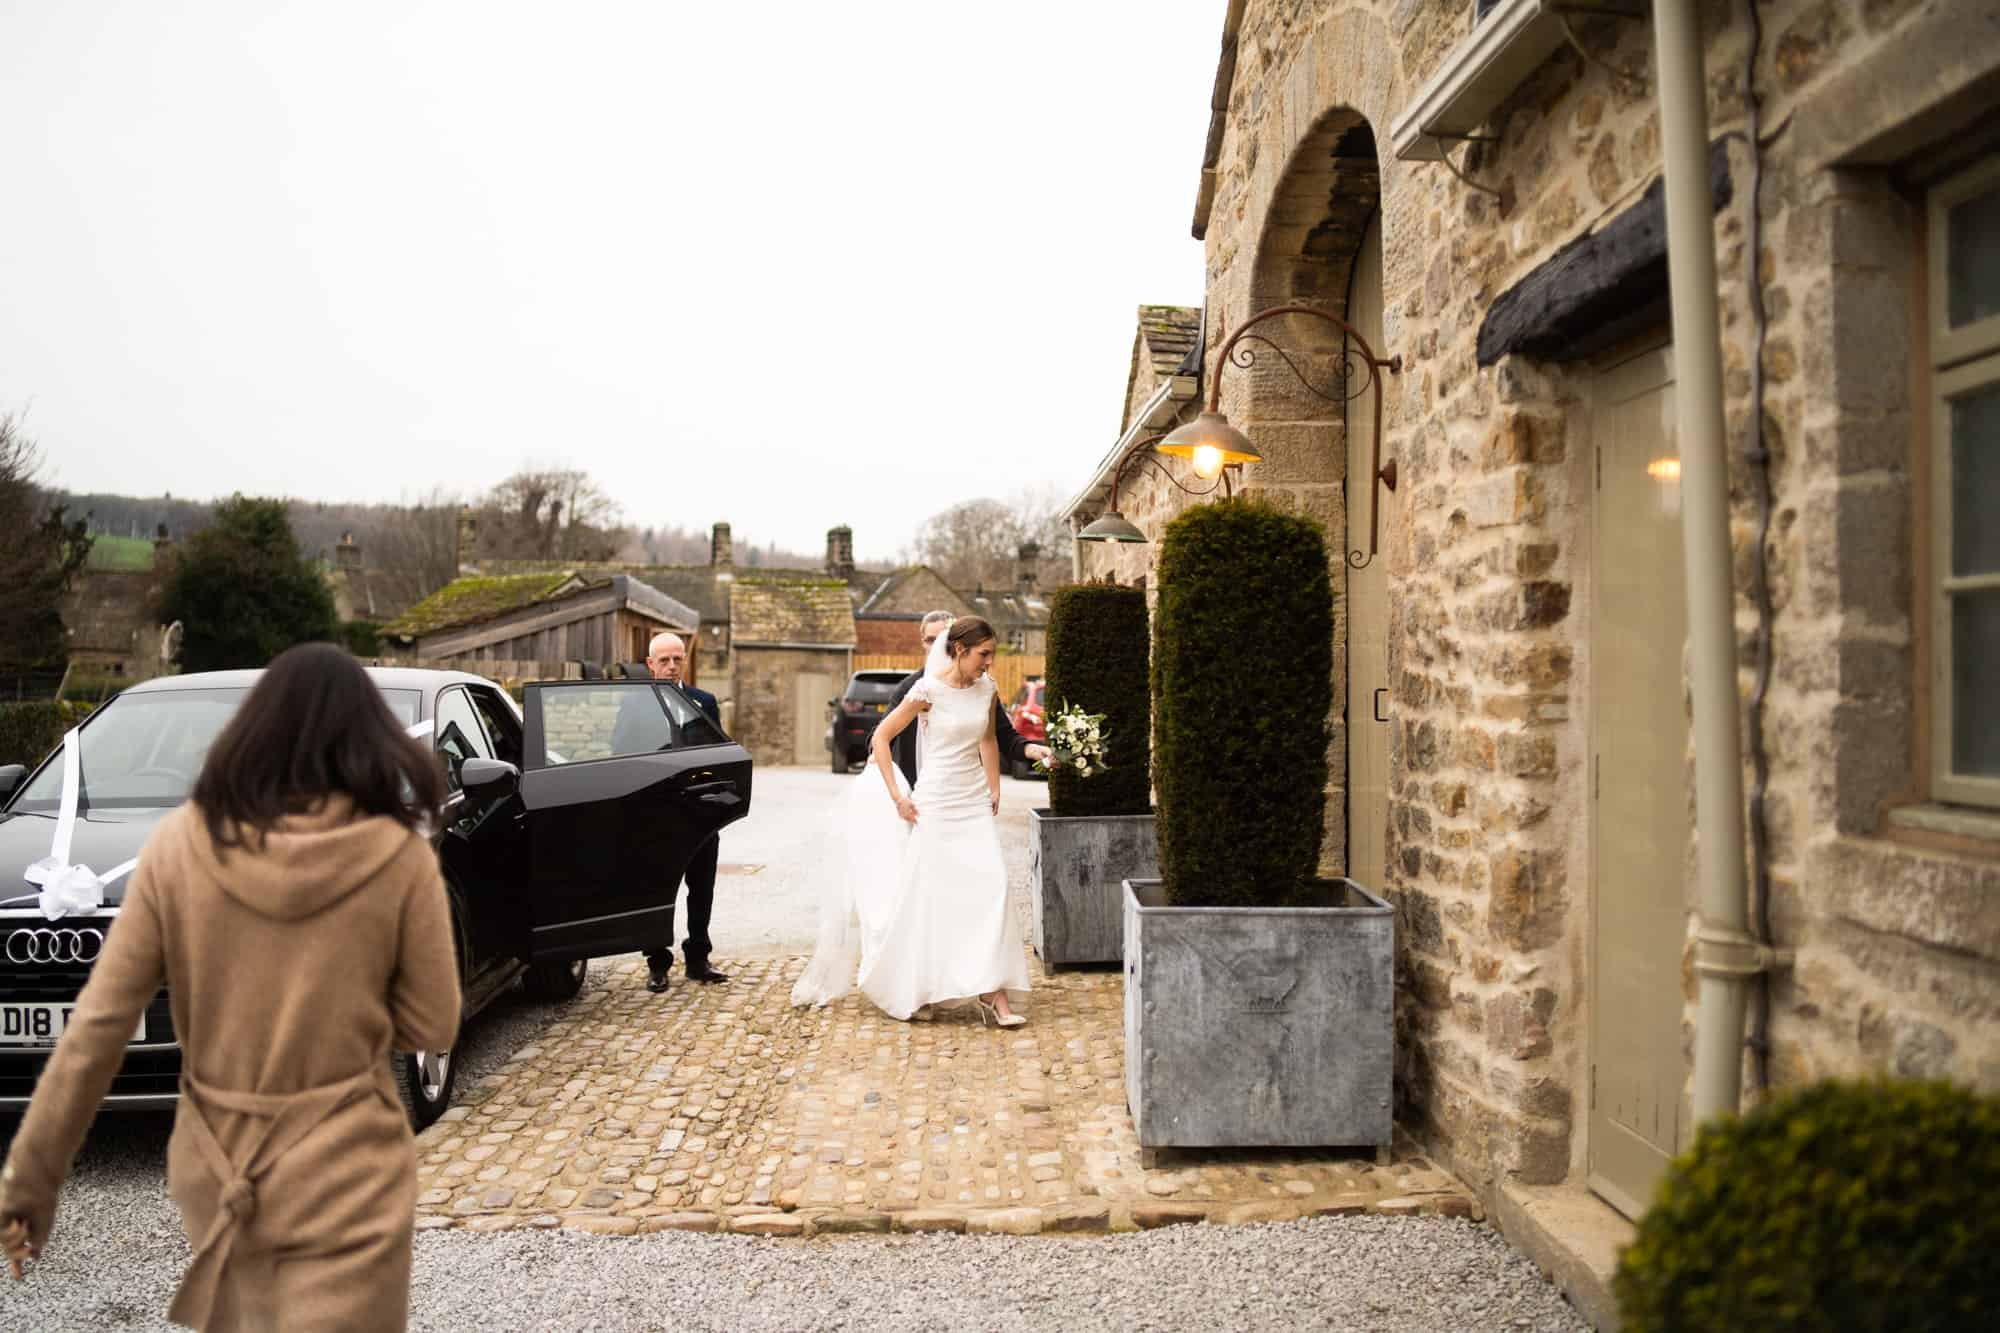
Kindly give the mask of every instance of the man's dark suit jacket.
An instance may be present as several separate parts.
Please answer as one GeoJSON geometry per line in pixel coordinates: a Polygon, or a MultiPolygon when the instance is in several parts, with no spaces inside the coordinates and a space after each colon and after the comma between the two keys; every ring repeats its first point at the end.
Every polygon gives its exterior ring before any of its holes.
{"type": "MultiPolygon", "coordinates": [[[[1003,766],[1027,763],[1026,747],[1033,743],[1021,737],[1009,720],[996,695],[994,706],[996,717],[996,737],[1003,766]]],[[[891,741],[892,757],[908,782],[914,787],[916,780],[916,726],[912,723],[891,741]]],[[[892,696],[889,707],[891,712],[901,703],[924,673],[920,670],[908,675],[900,682],[892,696]]]]}

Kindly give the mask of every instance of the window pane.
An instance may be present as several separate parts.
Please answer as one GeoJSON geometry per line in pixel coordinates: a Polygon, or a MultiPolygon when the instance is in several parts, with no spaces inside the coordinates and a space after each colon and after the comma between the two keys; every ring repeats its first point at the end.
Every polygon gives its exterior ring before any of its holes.
{"type": "Polygon", "coordinates": [[[1947,316],[1950,327],[1957,328],[2000,313],[2000,183],[1979,194],[1950,207],[1947,216],[1947,316]]]}
{"type": "Polygon", "coordinates": [[[1952,600],[1952,772],[1965,776],[2000,777],[2000,589],[1955,595],[1952,600]]]}
{"type": "Polygon", "coordinates": [[[2000,379],[1949,400],[1951,453],[1952,523],[1952,573],[1960,575],[2000,572],[2000,379]]]}
{"type": "Polygon", "coordinates": [[[541,692],[546,766],[665,750],[674,744],[674,729],[657,693],[648,682],[597,686],[548,688],[541,692]]]}
{"type": "Polygon", "coordinates": [[[494,757],[520,768],[522,764],[523,739],[521,724],[510,707],[496,691],[472,687],[469,692],[484,724],[488,737],[495,749],[494,757]]]}
{"type": "Polygon", "coordinates": [[[695,705],[693,701],[671,685],[661,685],[659,693],[681,733],[679,743],[688,746],[723,743],[726,738],[715,724],[695,705]]]}
{"type": "Polygon", "coordinates": [[[444,763],[449,786],[454,792],[461,787],[461,770],[465,760],[472,757],[491,758],[479,723],[463,690],[455,688],[442,693],[437,702],[435,744],[444,763]]]}

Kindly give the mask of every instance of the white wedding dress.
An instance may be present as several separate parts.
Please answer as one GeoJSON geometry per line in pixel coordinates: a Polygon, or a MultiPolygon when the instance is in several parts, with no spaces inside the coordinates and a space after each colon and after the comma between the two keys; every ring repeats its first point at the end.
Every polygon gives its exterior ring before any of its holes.
{"type": "Polygon", "coordinates": [[[856,986],[884,1012],[903,1020],[923,1006],[1005,990],[1025,993],[1030,982],[1019,929],[1009,905],[1005,868],[980,753],[997,687],[988,675],[961,689],[946,682],[933,657],[932,670],[912,688],[911,697],[929,700],[930,708],[910,724],[920,729],[918,782],[909,795],[919,814],[914,827],[900,818],[874,765],[858,777],[834,820],[821,886],[820,938],[814,957],[792,992],[793,1005],[825,1005],[856,986]]]}

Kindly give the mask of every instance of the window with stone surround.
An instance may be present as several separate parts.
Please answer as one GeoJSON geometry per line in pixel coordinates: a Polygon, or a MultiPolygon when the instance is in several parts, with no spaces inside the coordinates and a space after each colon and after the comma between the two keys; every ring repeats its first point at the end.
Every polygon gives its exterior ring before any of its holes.
{"type": "Polygon", "coordinates": [[[1931,189],[1928,201],[1931,499],[1932,796],[1940,801],[2000,808],[2000,156],[1993,156],[1931,189]]]}

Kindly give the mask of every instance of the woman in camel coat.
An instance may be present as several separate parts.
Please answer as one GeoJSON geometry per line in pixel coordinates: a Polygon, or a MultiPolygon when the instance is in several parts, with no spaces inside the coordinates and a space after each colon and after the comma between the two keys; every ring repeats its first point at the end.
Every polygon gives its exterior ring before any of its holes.
{"type": "Polygon", "coordinates": [[[169,1185],[196,1253],[169,1316],[200,1329],[402,1329],[407,1319],[415,1181],[413,1138],[390,1075],[390,1049],[447,1049],[457,1038],[460,998],[452,925],[436,858],[421,828],[438,812],[442,780],[433,755],[403,734],[360,666],[333,645],[303,645],[276,658],[212,748],[188,803],[166,819],[144,846],[114,928],[40,1081],[0,1176],[0,1217],[14,1259],[37,1254],[51,1236],[58,1191],[142,1011],[164,982],[184,1055],[182,1094],[168,1151],[169,1185]]]}

